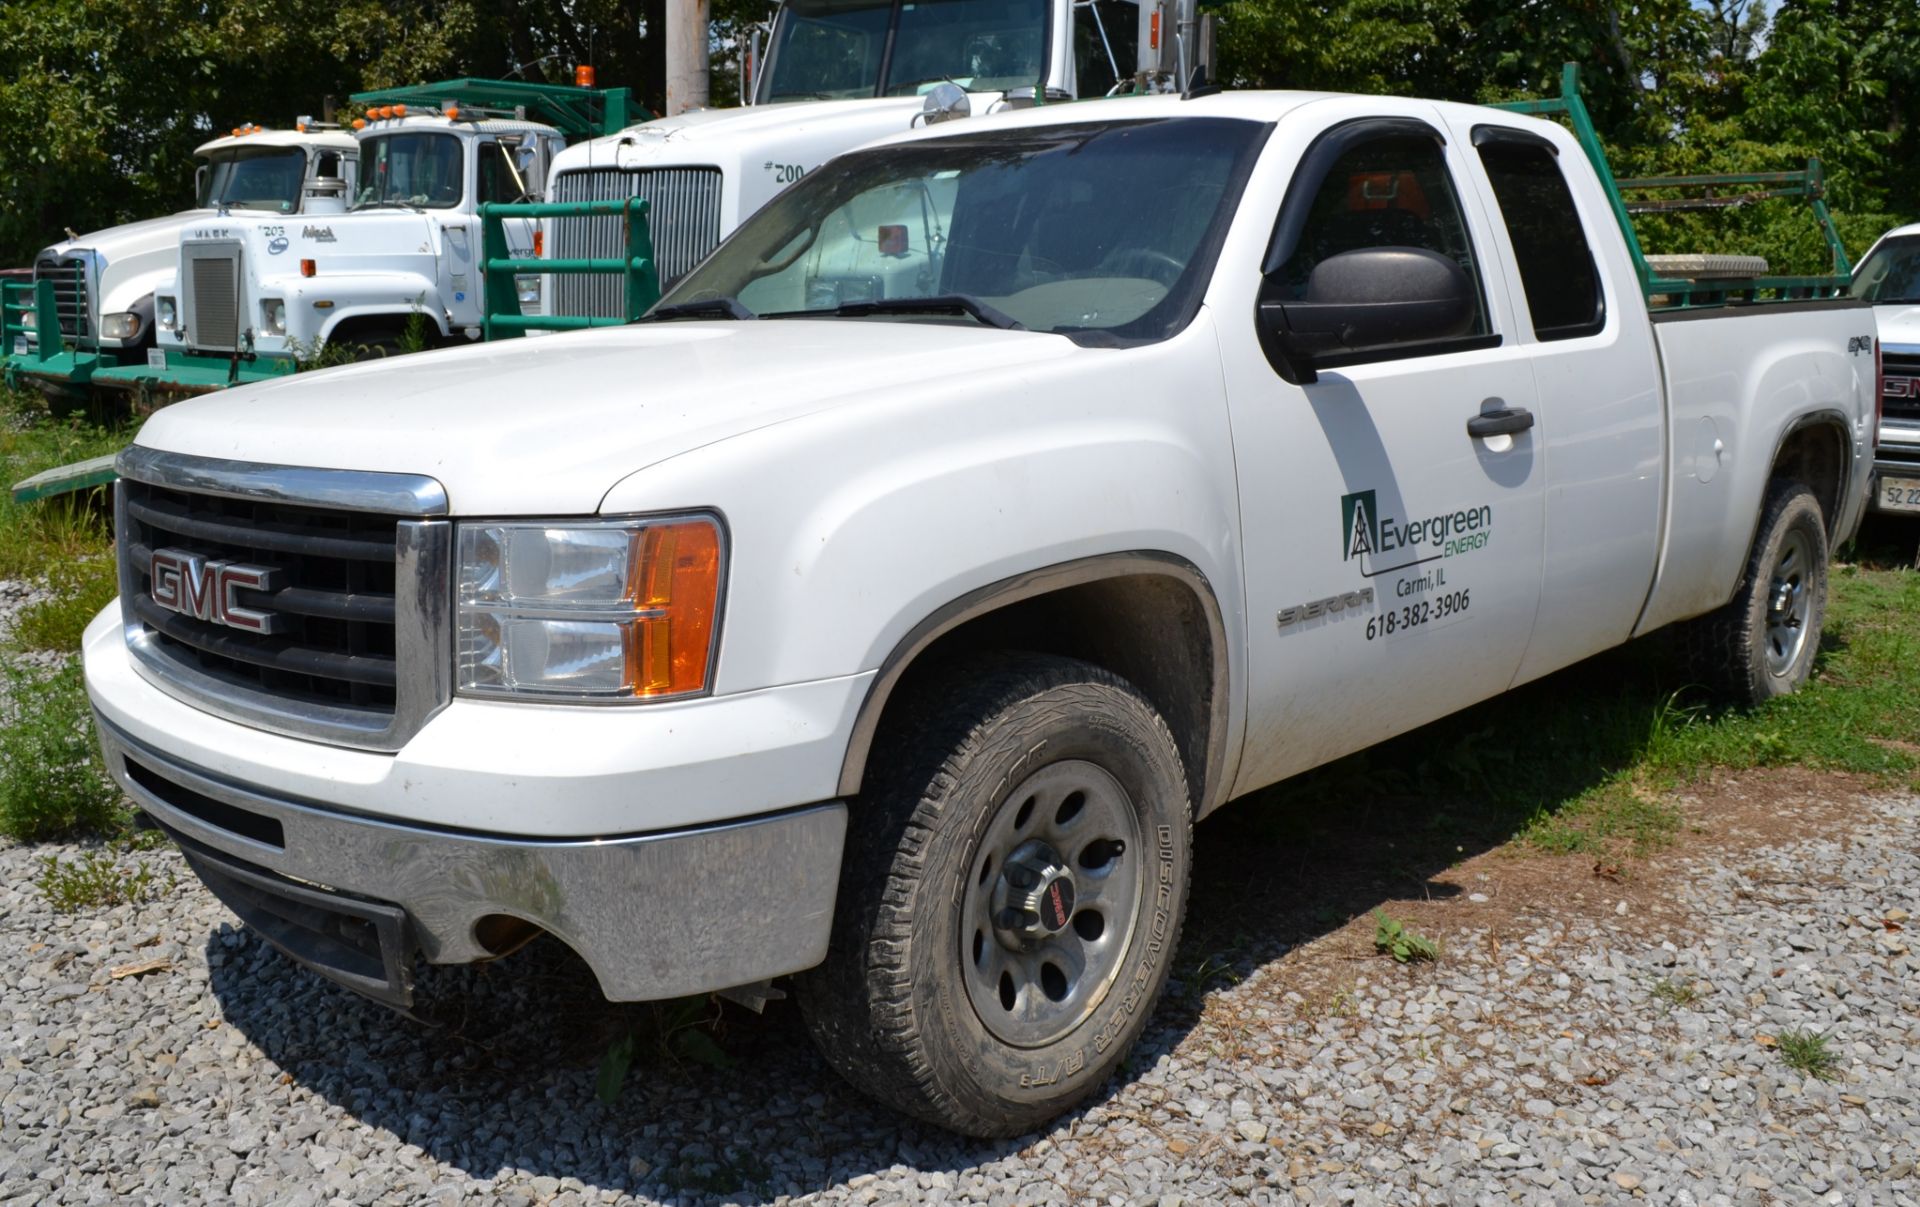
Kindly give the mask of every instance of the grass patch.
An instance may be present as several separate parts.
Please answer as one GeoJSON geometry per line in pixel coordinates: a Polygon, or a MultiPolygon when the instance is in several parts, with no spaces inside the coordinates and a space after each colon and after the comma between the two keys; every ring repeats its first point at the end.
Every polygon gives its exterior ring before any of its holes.
{"type": "Polygon", "coordinates": [[[1673,634],[1655,634],[1288,782],[1277,790],[1299,807],[1274,811],[1263,826],[1280,842],[1305,836],[1284,831],[1319,826],[1328,811],[1349,819],[1355,801],[1421,801],[1421,827],[1397,836],[1418,862],[1430,861],[1434,847],[1480,849],[1518,837],[1537,850],[1574,855],[1642,854],[1672,842],[1683,821],[1669,794],[1708,770],[1787,766],[1854,772],[1910,783],[1920,760],[1920,572],[1842,564],[1832,571],[1826,633],[1812,682],[1800,692],[1751,711],[1725,708],[1688,680],[1673,634]]]}
{"type": "MultiPolygon", "coordinates": [[[[24,504],[13,502],[10,489],[0,494],[0,579],[41,577],[63,563],[105,551],[110,543],[103,489],[24,504]]],[[[118,450],[130,443],[133,431],[125,427],[94,424],[81,417],[55,418],[35,393],[0,390],[0,480],[5,488],[37,472],[118,450]]]]}
{"type": "Polygon", "coordinates": [[[29,604],[18,613],[13,636],[14,643],[26,649],[65,652],[77,651],[84,628],[99,611],[118,594],[117,566],[112,556],[103,554],[57,563],[47,573],[46,582],[52,596],[29,604]]]}
{"type": "Polygon", "coordinates": [[[106,772],[95,743],[80,664],[76,657],[50,675],[0,663],[0,819],[0,832],[24,842],[125,830],[127,817],[120,793],[106,772]]]}
{"type": "Polygon", "coordinates": [[[1823,1080],[1830,1080],[1838,1073],[1839,1057],[1828,1047],[1828,1036],[1824,1033],[1801,1030],[1785,1031],[1777,1036],[1777,1046],[1783,1061],[1791,1068],[1803,1074],[1823,1080]]]}
{"type": "Polygon", "coordinates": [[[76,912],[83,909],[108,907],[145,900],[173,889],[178,878],[170,872],[163,881],[145,860],[130,857],[135,844],[118,842],[111,850],[86,852],[79,860],[66,861],[51,855],[40,858],[40,871],[33,883],[47,901],[59,912],[76,912]]]}

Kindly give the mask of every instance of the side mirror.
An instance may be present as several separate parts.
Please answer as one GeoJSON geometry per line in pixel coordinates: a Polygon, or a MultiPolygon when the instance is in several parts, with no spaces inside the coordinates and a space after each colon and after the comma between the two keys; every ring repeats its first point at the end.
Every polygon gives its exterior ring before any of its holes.
{"type": "Polygon", "coordinates": [[[1269,359],[1284,378],[1301,385],[1316,380],[1315,366],[1346,363],[1371,350],[1426,345],[1470,335],[1478,310],[1478,299],[1466,272],[1451,258],[1411,246],[1355,249],[1326,258],[1311,271],[1304,298],[1296,301],[1263,298],[1259,305],[1259,336],[1269,359]]]}
{"type": "Polygon", "coordinates": [[[925,95],[921,117],[926,126],[971,117],[971,103],[967,91],[951,81],[942,81],[931,88],[925,95]]]}
{"type": "Polygon", "coordinates": [[[196,203],[203,208],[208,200],[206,184],[209,171],[208,165],[202,164],[196,168],[194,176],[196,203]]]}

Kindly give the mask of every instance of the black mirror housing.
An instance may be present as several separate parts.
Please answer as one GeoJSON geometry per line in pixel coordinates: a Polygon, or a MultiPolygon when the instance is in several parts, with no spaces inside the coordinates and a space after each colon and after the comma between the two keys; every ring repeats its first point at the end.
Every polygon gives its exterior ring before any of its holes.
{"type": "Polygon", "coordinates": [[[1294,300],[1263,296],[1259,306],[1259,335],[1270,360],[1283,377],[1300,385],[1316,380],[1316,368],[1429,350],[1471,338],[1478,312],[1478,297],[1466,272],[1453,259],[1421,248],[1378,247],[1352,250],[1328,257],[1313,268],[1303,298],[1294,300]]]}

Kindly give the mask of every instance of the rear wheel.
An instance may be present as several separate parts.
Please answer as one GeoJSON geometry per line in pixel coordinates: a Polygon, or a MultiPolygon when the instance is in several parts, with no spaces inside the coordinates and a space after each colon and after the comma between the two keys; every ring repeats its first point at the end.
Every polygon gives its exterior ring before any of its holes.
{"type": "Polygon", "coordinates": [[[922,693],[883,737],[893,747],[876,765],[852,819],[829,958],[795,985],[809,1030],[828,1060],[854,1085],[917,1117],[975,1136],[1016,1135],[1050,1120],[1102,1083],[1137,1038],[1166,979],[1184,911],[1190,859],[1190,810],[1184,770],[1172,734],[1146,699],[1126,681],[1090,665],[1062,658],[1020,657],[978,667],[922,693]]]}
{"type": "Polygon", "coordinates": [[[1807,681],[1819,646],[1824,621],[1829,553],[1824,515],[1811,489],[1802,483],[1782,481],[1772,486],[1740,587],[1732,599],[1719,610],[1691,623],[1689,644],[1695,673],[1719,693],[1754,706],[1797,689],[1807,681]]]}

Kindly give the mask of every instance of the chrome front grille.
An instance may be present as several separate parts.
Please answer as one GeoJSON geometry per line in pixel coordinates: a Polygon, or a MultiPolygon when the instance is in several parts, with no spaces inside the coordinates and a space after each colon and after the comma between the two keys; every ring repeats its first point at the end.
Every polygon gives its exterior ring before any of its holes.
{"type": "Polygon", "coordinates": [[[1882,366],[1884,390],[1883,403],[1883,414],[1886,419],[1911,424],[1920,424],[1920,353],[1897,353],[1889,351],[1884,353],[1882,366]]]}
{"type": "Polygon", "coordinates": [[[396,749],[450,696],[450,522],[378,509],[386,501],[444,510],[444,495],[432,481],[402,475],[337,473],[185,458],[136,447],[121,455],[117,518],[123,617],[137,664],[165,690],[236,721],[279,732],[372,749],[396,749]],[[228,585],[228,570],[268,579],[263,586],[228,585]],[[235,607],[266,623],[235,624],[235,607]],[[167,579],[156,592],[156,570],[167,579]]]}
{"type": "MultiPolygon", "coordinates": [[[[552,200],[559,202],[645,198],[649,203],[649,225],[663,291],[702,261],[719,242],[723,177],[719,168],[664,168],[633,171],[597,169],[566,173],[555,180],[552,200]]],[[[626,248],[622,217],[551,219],[552,258],[622,257],[626,248]]],[[[620,317],[624,311],[624,282],[612,274],[569,274],[550,277],[555,293],[555,313],[562,315],[620,317]]]]}
{"type": "Polygon", "coordinates": [[[61,256],[41,255],[34,264],[34,280],[51,280],[61,333],[70,340],[92,335],[89,318],[91,313],[86,260],[80,256],[61,256]]]}
{"type": "Polygon", "coordinates": [[[189,244],[182,248],[186,278],[183,284],[183,313],[190,348],[194,350],[229,352],[239,349],[241,330],[240,279],[240,252],[237,244],[189,244]]]}

